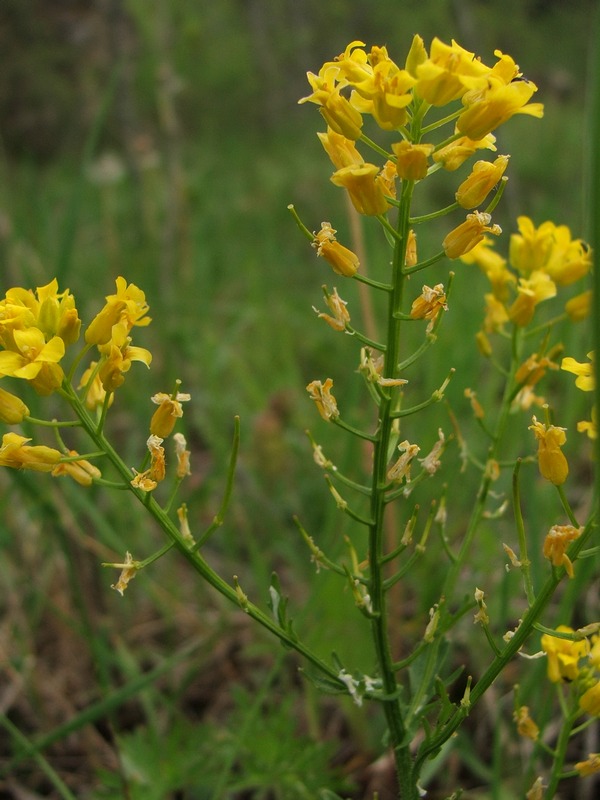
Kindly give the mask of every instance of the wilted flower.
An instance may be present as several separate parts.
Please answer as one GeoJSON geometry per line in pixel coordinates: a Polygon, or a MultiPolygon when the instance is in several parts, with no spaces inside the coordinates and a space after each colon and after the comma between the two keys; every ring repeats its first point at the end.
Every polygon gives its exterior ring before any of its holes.
{"type": "Polygon", "coordinates": [[[550,559],[554,566],[564,566],[565,570],[570,578],[574,578],[573,565],[566,552],[567,547],[580,536],[582,532],[582,528],[576,528],[570,525],[565,526],[553,525],[544,541],[543,550],[544,557],[550,559]]]}
{"type": "Polygon", "coordinates": [[[417,455],[420,450],[419,445],[411,444],[406,440],[398,444],[398,449],[402,454],[398,459],[388,470],[387,475],[387,479],[392,482],[401,483],[404,478],[408,484],[410,481],[411,463],[413,458],[417,455]]]}
{"type": "Polygon", "coordinates": [[[423,286],[421,295],[413,301],[411,308],[410,315],[411,319],[427,319],[431,321],[427,327],[427,334],[431,331],[440,311],[448,309],[443,284],[440,283],[432,288],[426,285],[423,286]]]}
{"type": "Polygon", "coordinates": [[[160,407],[154,413],[150,425],[150,433],[163,439],[169,436],[172,431],[177,419],[183,417],[183,410],[182,403],[191,400],[191,395],[187,393],[181,393],[176,391],[171,395],[161,392],[157,393],[151,397],[151,401],[160,407]]]}
{"type": "Polygon", "coordinates": [[[346,324],[350,322],[350,315],[347,309],[347,302],[340,297],[335,286],[332,293],[328,293],[324,286],[324,293],[326,302],[332,314],[330,315],[320,312],[316,309],[314,309],[318,315],[318,317],[326,322],[336,331],[344,331],[346,328],[346,324]]]}
{"type": "Polygon", "coordinates": [[[539,728],[530,715],[528,706],[520,706],[514,713],[513,717],[517,725],[517,730],[520,736],[536,741],[539,737],[539,728]]]}
{"type": "Polygon", "coordinates": [[[311,398],[315,403],[322,418],[327,421],[332,419],[336,419],[339,415],[336,399],[331,393],[331,389],[333,385],[333,379],[327,378],[324,384],[320,381],[315,380],[308,384],[306,389],[309,393],[311,398]]]}
{"type": "Polygon", "coordinates": [[[577,762],[574,767],[581,777],[586,777],[600,772],[600,753],[590,753],[587,760],[581,762],[577,762]]]}

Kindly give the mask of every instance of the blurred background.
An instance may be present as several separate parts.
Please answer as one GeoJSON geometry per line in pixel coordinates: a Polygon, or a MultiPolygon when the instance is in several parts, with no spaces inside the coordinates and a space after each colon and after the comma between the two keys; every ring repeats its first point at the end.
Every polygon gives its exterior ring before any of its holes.
{"type": "MultiPolygon", "coordinates": [[[[324,127],[315,107],[296,102],[311,91],[305,78],[355,39],[388,47],[391,57],[402,63],[414,33],[458,42],[490,63],[497,48],[512,55],[546,107],[543,121],[518,116],[498,132],[498,153],[511,153],[508,188],[494,217],[509,234],[518,214],[568,224],[576,237],[586,237],[586,112],[589,53],[597,0],[327,0],[1,0],[0,13],[0,253],[4,286],[41,286],[55,277],[75,294],[84,321],[98,311],[119,274],[145,289],[154,323],[135,337],[155,355],[151,372],[135,364],[110,414],[113,437],[133,465],[141,459],[155,391],[170,391],[177,377],[192,395],[182,427],[191,445],[193,474],[185,490],[193,529],[201,531],[219,507],[235,413],[241,416],[242,444],[233,508],[207,555],[226,577],[236,571],[248,595],[262,603],[274,568],[297,605],[301,626],[326,658],[332,646],[356,668],[370,670],[363,657],[366,626],[348,627],[354,603],[337,580],[315,575],[291,519],[298,512],[308,531],[333,555],[343,553],[343,534],[356,538],[348,519],[340,519],[312,459],[305,431],[308,426],[341,468],[358,478],[366,454],[319,423],[303,387],[314,378],[334,377],[337,398],[360,410],[364,397],[356,375],[357,347],[318,323],[311,306],[322,307],[321,284],[333,278],[300,235],[286,207],[293,202],[311,231],[326,218],[351,245],[351,226],[343,196],[328,180],[332,168],[314,133],[324,127]]],[[[325,785],[354,797],[393,796],[386,762],[373,766],[381,732],[376,717],[367,733],[350,705],[320,702],[287,658],[196,581],[172,554],[140,575],[122,600],[108,588],[115,578],[99,562],[122,560],[125,549],[142,559],[162,544],[136,509],[109,494],[24,474],[1,474],[0,573],[2,666],[0,798],[64,797],[43,766],[49,763],[76,796],[145,798],[312,797],[325,785]],[[24,752],[35,741],[40,762],[24,752]]],[[[473,308],[474,277],[457,266],[452,354],[433,351],[412,381],[427,397],[453,366],[471,371],[481,308],[473,308]]],[[[416,601],[410,589],[399,599],[404,635],[418,634],[435,595],[437,567],[433,558],[431,587],[416,601]]],[[[425,209],[447,206],[456,181],[442,177],[422,200],[425,209]]],[[[498,574],[499,600],[505,618],[519,618],[507,579],[498,574]]],[[[529,508],[540,531],[551,514],[543,486],[529,508]]],[[[26,397],[34,416],[62,415],[59,401],[26,397]]],[[[471,417],[458,380],[448,398],[468,431],[471,417]]],[[[489,743],[483,745],[481,763],[455,778],[485,784],[489,743]]],[[[586,331],[564,333],[569,353],[584,360],[586,331]]],[[[423,252],[435,253],[449,226],[447,219],[432,227],[423,252]]],[[[364,226],[372,260],[388,258],[373,228],[364,226]]],[[[575,468],[583,504],[590,477],[584,452],[575,468]]],[[[431,414],[430,446],[448,414],[441,408],[431,414]]],[[[454,534],[472,499],[458,497],[454,534]]],[[[482,374],[480,392],[493,398],[497,385],[482,374]]],[[[564,401],[577,415],[581,400],[573,390],[564,401]]],[[[473,577],[486,569],[490,551],[483,549],[473,577]]],[[[358,307],[356,286],[344,287],[343,296],[358,307]]]]}

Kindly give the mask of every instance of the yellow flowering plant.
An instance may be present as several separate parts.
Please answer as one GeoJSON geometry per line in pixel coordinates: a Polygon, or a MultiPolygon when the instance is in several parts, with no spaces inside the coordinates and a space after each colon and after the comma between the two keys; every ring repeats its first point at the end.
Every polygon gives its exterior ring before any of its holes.
{"type": "MultiPolygon", "coordinates": [[[[346,193],[354,212],[376,227],[389,251],[373,277],[330,221],[313,232],[291,205],[290,210],[321,265],[325,260],[340,281],[351,280],[383,299],[380,331],[364,333],[354,319],[359,316],[334,288],[322,287],[329,313],[316,312],[333,333],[348,333],[371,412],[360,427],[348,421],[350,404],[327,375],[305,386],[323,422],[358,440],[366,453],[360,478],[345,474],[310,433],[315,462],[323,472],[336,507],[363,534],[359,545],[347,539],[347,558],[328,554],[298,518],[297,526],[315,564],[337,575],[369,627],[372,670],[368,675],[336,656],[324,657],[301,637],[288,615],[288,603],[275,576],[268,590],[268,610],[250,600],[237,577],[226,581],[209,563],[202,548],[223,522],[232,491],[239,441],[237,421],[221,507],[205,531],[193,531],[185,503],[175,504],[180,485],[190,473],[190,454],[183,433],[175,431],[191,398],[179,386],[148,398],[148,432],[139,438],[140,463],[131,468],[111,444],[107,422],[119,391],[134,369],[151,366],[152,353],[132,341],[151,321],[144,291],[121,277],[94,318],[81,322],[73,295],[54,281],[35,290],[13,288],[0,303],[0,420],[23,431],[3,434],[0,465],[70,477],[85,488],[93,484],[130,492],[165,533],[166,546],[139,561],[126,549],[113,588],[122,595],[135,575],[174,546],[200,577],[306,661],[305,675],[321,689],[381,708],[401,800],[425,797],[429,783],[454,746],[455,735],[495,681],[540,629],[550,682],[571,687],[571,702],[556,747],[544,743],[545,730],[531,703],[514,705],[518,731],[552,756],[549,784],[538,776],[528,795],[550,800],[565,772],[566,747],[579,716],[597,717],[600,712],[598,629],[545,628],[541,622],[559,585],[577,575],[580,559],[597,552],[588,545],[597,522],[595,505],[586,517],[572,509],[564,488],[569,476],[566,430],[537,391],[547,373],[574,372],[578,390],[595,389],[593,367],[568,356],[558,363],[557,323],[585,321],[590,308],[589,290],[582,286],[592,270],[592,249],[563,225],[519,217],[504,258],[494,247],[503,230],[492,218],[508,179],[509,155],[499,154],[492,162],[478,156],[496,150],[494,131],[517,114],[542,118],[542,104],[532,101],[538,87],[524,78],[513,58],[496,50],[491,66],[456,43],[434,39],[429,47],[416,35],[402,65],[392,60],[386,48],[355,41],[308,79],[312,92],[300,101],[317,105],[328,129],[318,137],[334,167],[330,180],[346,193]],[[486,359],[504,383],[496,401],[478,399],[476,391],[466,385],[460,396],[469,401],[486,451],[482,459],[464,435],[446,397],[450,381],[462,380],[448,356],[447,370],[424,392],[412,369],[444,340],[444,318],[453,311],[453,276],[448,260],[460,271],[481,270],[490,288],[472,309],[482,322],[473,345],[474,357],[486,359]],[[522,615],[513,631],[500,629],[484,589],[472,583],[471,559],[484,523],[503,515],[507,502],[497,507],[497,483],[511,471],[515,542],[498,545],[498,570],[519,569],[524,590],[522,615]],[[542,480],[557,488],[557,521],[534,554],[521,507],[521,471],[537,478],[536,464],[542,480]],[[461,472],[454,471],[455,486],[437,481],[450,448],[458,448],[462,469],[475,469],[479,478],[469,517],[449,534],[453,503],[463,490],[461,472]],[[393,590],[409,576],[435,596],[427,613],[419,610],[401,631],[391,613],[393,590]],[[478,674],[463,676],[449,656],[467,614],[472,614],[485,663],[478,674]],[[443,208],[415,214],[415,201],[441,170],[451,174],[476,157],[443,208]],[[31,417],[26,393],[58,396],[65,404],[65,418],[46,420],[31,417]],[[440,585],[429,586],[425,554],[446,565],[440,585]],[[429,409],[443,402],[449,410],[446,429],[430,422],[429,409]],[[412,494],[425,486],[433,496],[424,521],[412,494]],[[519,453],[505,453],[507,433],[517,426],[522,433],[519,453]],[[53,430],[55,447],[36,441],[35,430],[53,430]],[[428,233],[451,214],[443,236],[428,233]],[[428,270],[436,273],[425,284],[417,274],[428,270]],[[170,477],[172,485],[163,502],[161,488],[170,477]]],[[[599,754],[592,754],[571,770],[582,776],[594,770],[599,754]]],[[[595,411],[578,431],[596,437],[595,411]]]]}
{"type": "MultiPolygon", "coordinates": [[[[300,230],[336,272],[384,296],[387,309],[380,340],[350,324],[351,306],[330,327],[351,334],[361,345],[359,368],[375,408],[375,423],[360,431],[347,423],[345,403],[334,399],[332,380],[311,382],[307,388],[324,420],[364,440],[372,455],[371,473],[362,482],[342,473],[311,436],[316,461],[328,477],[338,507],[365,529],[368,538],[361,573],[334,563],[306,531],[302,531],[316,562],[336,571],[362,590],[356,597],[358,609],[370,620],[376,679],[356,673],[352,693],[382,704],[402,799],[424,796],[428,761],[439,755],[496,678],[531,637],[563,576],[574,577],[577,559],[594,531],[595,510],[583,521],[572,511],[563,487],[569,476],[566,428],[553,423],[550,407],[537,391],[546,374],[563,369],[577,374],[577,388],[592,389],[591,368],[571,358],[560,359],[559,323],[584,321],[590,313],[590,292],[579,284],[588,280],[592,266],[592,249],[565,226],[547,221],[538,226],[526,216],[519,217],[505,258],[496,246],[502,231],[492,216],[508,178],[509,155],[497,155],[494,161],[478,159],[457,186],[453,201],[439,211],[416,215],[412,204],[438,171],[454,172],[481,151],[496,150],[494,132],[515,114],[542,117],[542,105],[531,101],[538,87],[523,78],[513,58],[496,50],[491,67],[453,41],[450,45],[435,39],[428,50],[417,35],[403,65],[393,61],[386,48],[351,42],[343,53],[307,77],[314,91],[300,101],[317,105],[329,129],[318,136],[335,169],[330,181],[346,190],[354,211],[378,223],[391,249],[388,267],[369,275],[344,243],[345,271],[322,251],[323,230],[313,233],[290,206],[300,230]],[[430,455],[419,459],[427,407],[443,400],[453,368],[426,398],[413,395],[410,370],[444,335],[444,316],[452,311],[452,271],[443,282],[442,264],[449,259],[462,261],[461,270],[479,268],[490,285],[481,305],[481,328],[476,337],[477,348],[504,379],[504,392],[496,407],[480,402],[471,388],[464,389],[489,446],[484,463],[477,459],[451,416],[455,432],[448,437],[442,429],[430,455]],[[514,468],[513,489],[518,550],[505,544],[511,567],[521,570],[527,607],[516,629],[499,638],[481,589],[475,589],[475,617],[490,647],[490,663],[474,683],[469,677],[461,700],[449,702],[442,665],[452,633],[466,609],[460,603],[465,574],[482,521],[504,511],[490,508],[496,494],[495,483],[508,466],[514,468]],[[447,573],[436,602],[416,639],[390,630],[390,591],[431,545],[429,518],[416,545],[418,526],[410,498],[417,486],[443,468],[444,454],[458,440],[464,464],[474,464],[482,473],[471,516],[460,540],[452,546],[442,533],[441,557],[449,559],[447,573]],[[537,557],[547,559],[548,575],[542,586],[534,585],[519,486],[522,464],[537,460],[541,477],[557,488],[557,516],[565,514],[565,523],[552,526],[537,557]],[[541,409],[543,421],[532,415],[521,424],[532,431],[537,454],[526,447],[519,460],[505,458],[505,435],[533,405],[541,409]],[[462,208],[468,212],[428,254],[417,253],[416,241],[426,241],[427,224],[462,208]],[[421,342],[415,347],[403,331],[417,320],[429,320],[421,342]],[[413,274],[434,268],[436,277],[415,297],[413,274]],[[391,514],[397,520],[404,507],[409,534],[390,535],[391,514]],[[358,512],[348,494],[353,491],[368,497],[368,513],[358,512]],[[331,109],[342,105],[353,112],[333,119],[331,109]],[[419,420],[416,437],[408,437],[413,415],[419,420]],[[371,138],[372,122],[380,129],[379,139],[371,138]],[[401,640],[402,659],[394,653],[401,640]]],[[[548,794],[540,777],[531,789],[540,797],[553,797],[564,759],[562,738],[555,750],[548,794]]],[[[514,713],[521,733],[538,742],[545,735],[522,705],[514,713]]],[[[440,486],[438,523],[445,529],[450,496],[440,486]]],[[[578,708],[597,709],[594,684],[581,696],[578,708]]],[[[595,415],[579,424],[579,430],[595,436],[595,415]]],[[[575,647],[578,657],[587,651],[586,639],[575,647]]]]}

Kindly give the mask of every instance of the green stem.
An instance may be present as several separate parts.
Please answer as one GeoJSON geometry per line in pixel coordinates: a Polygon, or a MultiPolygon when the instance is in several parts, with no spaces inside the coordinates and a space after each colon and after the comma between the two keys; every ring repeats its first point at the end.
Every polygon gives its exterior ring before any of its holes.
{"type": "Polygon", "coordinates": [[[221,594],[237,606],[242,608],[253,619],[281,640],[284,644],[298,652],[321,673],[325,675],[335,683],[344,693],[348,687],[338,678],[338,672],[323,661],[305,645],[296,639],[293,634],[281,627],[259,608],[248,600],[241,603],[240,595],[235,588],[227,583],[213,570],[199,553],[192,551],[176,525],[151,494],[131,486],[132,473],[90,416],[70,385],[64,383],[63,390],[87,434],[100,450],[104,451],[106,455],[138,501],[144,505],[171,542],[182,554],[195,571],[221,594]]]}
{"type": "Polygon", "coordinates": [[[549,783],[544,796],[551,800],[555,797],[559,782],[563,776],[563,768],[566,756],[568,746],[574,724],[581,712],[576,707],[565,719],[562,726],[556,746],[549,783]]]}
{"type": "Polygon", "coordinates": [[[527,598],[529,606],[534,605],[535,597],[530,568],[530,561],[528,555],[527,544],[520,500],[519,472],[521,464],[521,460],[519,458],[513,473],[513,502],[515,518],[519,541],[519,553],[524,584],[527,598]]]}
{"type": "Polygon", "coordinates": [[[409,220],[411,225],[414,225],[429,221],[446,215],[457,209],[459,207],[457,202],[455,202],[439,210],[428,214],[412,217],[409,220]]]}
{"type": "MultiPolygon", "coordinates": [[[[380,397],[378,434],[374,449],[372,480],[371,513],[372,521],[369,539],[369,558],[370,570],[369,591],[373,612],[371,620],[371,629],[375,652],[382,682],[382,694],[390,699],[384,702],[384,711],[394,755],[401,800],[413,800],[416,796],[416,786],[413,776],[412,758],[406,740],[406,726],[397,696],[397,685],[387,622],[386,589],[384,577],[384,522],[385,518],[388,454],[394,430],[393,425],[394,391],[380,397]]],[[[388,309],[388,320],[383,378],[398,378],[398,370],[401,320],[396,316],[401,312],[404,286],[404,269],[409,228],[409,214],[414,182],[403,181],[392,267],[393,271],[392,290],[389,296],[388,309]]]]}
{"type": "Polygon", "coordinates": [[[430,258],[422,262],[417,263],[414,267],[405,267],[403,271],[405,275],[410,275],[417,272],[427,268],[431,266],[446,257],[444,251],[441,251],[436,254],[430,258]]]}

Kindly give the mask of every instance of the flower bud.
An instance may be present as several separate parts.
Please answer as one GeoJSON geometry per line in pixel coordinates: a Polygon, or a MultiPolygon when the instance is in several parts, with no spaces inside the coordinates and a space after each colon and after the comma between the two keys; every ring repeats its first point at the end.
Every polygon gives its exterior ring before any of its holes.
{"type": "Polygon", "coordinates": [[[455,196],[459,205],[466,209],[475,208],[482,204],[489,193],[502,177],[508,164],[509,156],[500,156],[492,163],[482,160],[475,163],[471,173],[459,187],[455,196]]]}
{"type": "Polygon", "coordinates": [[[329,222],[322,222],[321,230],[315,234],[315,239],[312,245],[317,250],[317,256],[322,257],[330,264],[336,273],[346,277],[353,277],[360,265],[359,259],[356,254],[338,242],[335,236],[336,231],[329,222]]]}
{"type": "Polygon", "coordinates": [[[0,387],[0,420],[6,424],[13,425],[21,423],[25,417],[29,416],[30,412],[29,409],[21,399],[0,387]]]}
{"type": "Polygon", "coordinates": [[[476,212],[468,214],[465,221],[447,234],[442,244],[444,250],[447,257],[451,259],[455,259],[463,255],[473,249],[479,242],[483,240],[486,232],[495,235],[499,235],[502,231],[499,225],[495,224],[490,227],[491,215],[483,212],[476,212]]]}
{"type": "Polygon", "coordinates": [[[434,149],[434,145],[428,144],[412,144],[406,141],[403,141],[392,145],[392,149],[397,158],[396,167],[399,177],[404,180],[415,181],[421,180],[426,177],[428,169],[428,159],[434,149]]]}

